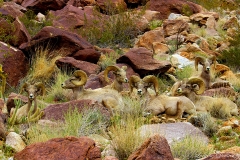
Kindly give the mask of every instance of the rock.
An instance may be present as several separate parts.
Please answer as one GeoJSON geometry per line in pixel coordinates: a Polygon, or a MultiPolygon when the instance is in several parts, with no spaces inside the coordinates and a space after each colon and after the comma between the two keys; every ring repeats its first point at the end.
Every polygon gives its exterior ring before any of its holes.
{"type": "Polygon", "coordinates": [[[58,10],[63,8],[66,4],[66,0],[53,0],[49,1],[41,0],[35,1],[37,0],[25,0],[20,4],[24,7],[28,9],[30,9],[34,11],[36,13],[40,12],[43,13],[44,13],[50,10],[58,10]]]}
{"type": "Polygon", "coordinates": [[[202,12],[194,14],[189,17],[191,21],[196,22],[201,26],[204,25],[206,25],[207,19],[211,16],[213,16],[216,21],[219,19],[219,14],[216,12],[202,12]]]}
{"type": "Polygon", "coordinates": [[[124,11],[127,9],[127,5],[124,0],[112,0],[108,1],[104,0],[97,0],[96,3],[96,4],[100,9],[102,13],[110,15],[113,14],[124,11]]]}
{"type": "Polygon", "coordinates": [[[142,159],[163,160],[174,160],[174,158],[171,152],[170,147],[168,144],[167,140],[164,137],[157,134],[151,137],[144,142],[139,149],[138,149],[129,156],[128,160],[142,159]]]}
{"type": "MultiPolygon", "coordinates": [[[[27,73],[29,68],[27,59],[23,53],[22,51],[7,44],[3,42],[0,42],[0,51],[1,49],[0,56],[0,64],[4,65],[3,66],[3,70],[7,75],[7,83],[11,86],[17,86],[20,80],[21,79],[26,76],[27,73]]],[[[7,88],[8,88],[7,84],[6,87],[7,88]]]]}
{"type": "Polygon", "coordinates": [[[49,55],[54,54],[55,50],[55,54],[63,56],[69,56],[74,53],[75,53],[80,50],[91,49],[93,49],[93,45],[92,45],[88,42],[78,35],[69,31],[57,28],[50,26],[48,26],[43,28],[32,38],[30,42],[26,43],[24,43],[18,47],[29,57],[31,57],[34,55],[30,55],[36,52],[30,52],[37,49],[39,49],[39,45],[40,46],[46,47],[42,49],[48,49],[48,53],[49,55]],[[51,45],[51,49],[47,48],[51,45]]]}
{"type": "Polygon", "coordinates": [[[179,34],[184,31],[187,31],[188,33],[189,28],[189,24],[186,22],[182,20],[166,20],[164,21],[163,22],[163,27],[164,35],[165,37],[170,36],[175,34],[179,34]]]}
{"type": "Polygon", "coordinates": [[[26,8],[22,7],[23,6],[17,4],[13,2],[4,2],[2,6],[1,7],[0,12],[4,15],[8,15],[12,17],[12,18],[21,17],[25,14],[23,12],[27,11],[26,10],[26,8]]]}
{"type": "Polygon", "coordinates": [[[113,156],[107,156],[102,159],[104,160],[119,160],[119,159],[113,156]]]}
{"type": "Polygon", "coordinates": [[[130,65],[134,71],[140,75],[142,77],[151,74],[157,75],[165,73],[171,66],[170,62],[166,61],[159,61],[154,59],[153,57],[153,53],[146,49],[146,48],[141,47],[139,48],[133,48],[131,49],[126,53],[115,61],[118,63],[124,63],[130,65]]]}
{"type": "Polygon", "coordinates": [[[234,17],[230,17],[224,24],[222,28],[223,30],[227,30],[229,28],[237,27],[239,25],[238,20],[236,16],[232,16],[234,17]]]}
{"type": "Polygon", "coordinates": [[[9,146],[13,148],[16,152],[19,152],[23,150],[26,146],[25,142],[23,141],[20,135],[14,132],[9,132],[7,136],[6,137],[6,142],[5,142],[7,146],[9,146]]]}
{"type": "Polygon", "coordinates": [[[1,140],[5,140],[6,139],[6,135],[7,131],[6,126],[5,128],[6,118],[7,117],[4,113],[3,114],[1,110],[0,112],[0,138],[1,140]]]}
{"type": "Polygon", "coordinates": [[[110,113],[108,109],[100,104],[98,104],[94,102],[91,100],[72,100],[74,101],[64,102],[66,103],[51,104],[47,106],[47,107],[43,109],[44,114],[42,118],[42,119],[56,121],[64,121],[64,117],[67,112],[68,111],[73,110],[76,108],[77,108],[79,112],[80,112],[87,107],[86,106],[90,109],[94,109],[95,108],[99,109],[99,111],[107,118],[105,119],[110,119],[110,113]]]}
{"type": "Polygon", "coordinates": [[[140,132],[140,133],[143,137],[145,135],[150,136],[154,134],[159,134],[163,136],[167,139],[168,143],[170,144],[174,141],[179,141],[183,139],[187,136],[190,135],[199,139],[202,139],[203,142],[208,143],[208,138],[201,130],[196,127],[194,127],[191,123],[187,122],[179,122],[175,123],[168,123],[164,124],[164,123],[161,124],[157,124],[145,125],[139,128],[140,132]]]}
{"type": "Polygon", "coordinates": [[[54,11],[50,11],[49,15],[53,15],[53,26],[57,28],[61,28],[69,30],[71,32],[80,27],[84,26],[86,22],[86,19],[88,24],[91,24],[92,21],[94,16],[93,17],[93,13],[88,13],[90,12],[86,10],[75,6],[70,5],[66,5],[63,9],[54,11]]]}
{"type": "Polygon", "coordinates": [[[57,160],[61,159],[64,160],[87,160],[85,159],[92,160],[101,160],[101,152],[99,148],[95,146],[95,142],[91,139],[87,137],[82,137],[78,138],[74,137],[66,137],[64,138],[56,138],[49,140],[46,142],[41,142],[32,144],[28,146],[23,150],[19,152],[14,155],[14,159],[31,160],[35,159],[48,160],[46,159],[57,160]]]}
{"type": "Polygon", "coordinates": [[[69,0],[67,3],[67,5],[71,5],[77,7],[92,6],[97,2],[94,0],[80,0],[82,1],[76,0],[69,0]]]}
{"type": "Polygon", "coordinates": [[[213,154],[205,158],[201,159],[202,160],[227,160],[225,159],[230,160],[239,160],[240,159],[240,155],[239,154],[227,153],[215,153],[217,154],[213,154]]]}
{"type": "Polygon", "coordinates": [[[153,30],[146,32],[142,35],[140,37],[135,43],[134,48],[144,47],[149,50],[152,50],[153,48],[153,44],[154,42],[163,43],[165,42],[164,36],[164,32],[162,28],[158,27],[160,28],[157,28],[153,30]]]}
{"type": "Polygon", "coordinates": [[[76,70],[76,69],[79,70],[83,70],[88,76],[92,74],[96,74],[99,73],[100,69],[101,69],[100,66],[97,65],[89,62],[78,60],[75,59],[71,57],[62,57],[64,58],[60,58],[56,60],[55,64],[56,64],[58,68],[66,69],[67,68],[71,70],[71,69],[76,70]]]}
{"type": "Polygon", "coordinates": [[[99,51],[98,53],[95,49],[87,49],[83,50],[80,50],[70,56],[77,60],[86,61],[91,63],[95,63],[96,64],[98,62],[101,55],[99,51]]]}
{"type": "Polygon", "coordinates": [[[216,30],[216,24],[217,26],[216,22],[217,23],[214,17],[212,16],[211,16],[207,19],[206,23],[207,29],[206,27],[206,32],[208,36],[218,36],[218,32],[216,30]]]}
{"type": "Polygon", "coordinates": [[[172,13],[183,14],[183,8],[187,6],[189,7],[189,11],[193,13],[193,14],[201,12],[203,8],[199,5],[185,0],[165,0],[163,1],[149,0],[146,5],[148,10],[156,11],[160,12],[158,19],[163,19],[161,20],[167,19],[170,14],[172,13]]]}

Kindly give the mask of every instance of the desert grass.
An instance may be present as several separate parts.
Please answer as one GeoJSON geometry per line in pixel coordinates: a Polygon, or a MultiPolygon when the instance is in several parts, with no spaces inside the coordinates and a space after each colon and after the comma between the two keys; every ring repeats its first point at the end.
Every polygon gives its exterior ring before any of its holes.
{"type": "Polygon", "coordinates": [[[69,136],[73,136],[77,137],[82,136],[86,136],[92,134],[100,134],[106,126],[105,126],[107,122],[103,117],[100,112],[96,109],[90,110],[87,109],[81,113],[76,109],[71,111],[69,110],[65,115],[65,122],[55,122],[52,124],[48,126],[43,126],[38,124],[34,124],[31,126],[27,135],[27,144],[30,144],[40,142],[44,142],[53,138],[56,138],[69,136]]]}
{"type": "Polygon", "coordinates": [[[206,144],[202,139],[198,137],[194,137],[189,135],[190,136],[186,136],[183,140],[174,142],[173,143],[171,146],[171,150],[174,157],[183,160],[194,160],[202,158],[211,154],[214,153],[214,149],[206,144]]]}
{"type": "Polygon", "coordinates": [[[176,72],[175,72],[177,79],[182,80],[186,78],[188,78],[192,76],[194,74],[195,70],[193,67],[193,66],[188,65],[186,66],[181,69],[176,69],[176,72]]]}

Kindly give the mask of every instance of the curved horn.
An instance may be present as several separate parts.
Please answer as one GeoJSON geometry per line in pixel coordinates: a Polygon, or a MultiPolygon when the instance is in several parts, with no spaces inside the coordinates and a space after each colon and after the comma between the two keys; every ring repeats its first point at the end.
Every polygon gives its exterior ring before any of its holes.
{"type": "Polygon", "coordinates": [[[87,75],[84,71],[80,70],[76,70],[73,74],[73,76],[77,78],[79,80],[71,80],[72,83],[77,86],[81,86],[86,84],[88,76],[87,75]]]}
{"type": "Polygon", "coordinates": [[[199,86],[199,90],[195,91],[196,94],[202,94],[205,90],[205,84],[203,80],[199,78],[195,77],[191,78],[187,81],[187,84],[192,84],[190,85],[195,84],[197,84],[199,86]]]}
{"type": "Polygon", "coordinates": [[[200,62],[204,63],[205,59],[202,57],[196,57],[195,60],[195,70],[198,71],[198,63],[200,62]]]}
{"type": "Polygon", "coordinates": [[[156,94],[157,96],[159,93],[159,88],[158,79],[153,75],[147,75],[149,76],[145,76],[143,79],[143,82],[148,83],[153,83],[156,94]]]}
{"type": "Polygon", "coordinates": [[[106,82],[109,82],[108,73],[111,71],[118,71],[121,69],[117,66],[108,66],[104,71],[104,77],[106,82]]]}
{"type": "Polygon", "coordinates": [[[130,92],[133,92],[133,87],[135,85],[133,84],[138,82],[142,79],[141,78],[135,75],[132,75],[129,80],[129,84],[130,92]]]}
{"type": "Polygon", "coordinates": [[[212,56],[207,59],[211,60],[213,65],[214,65],[214,70],[216,67],[216,56],[212,55],[214,56],[212,56]]]}
{"type": "Polygon", "coordinates": [[[45,87],[43,83],[39,82],[35,84],[35,85],[40,92],[38,94],[42,96],[45,95],[45,87]]]}
{"type": "Polygon", "coordinates": [[[26,91],[26,89],[30,84],[27,82],[26,81],[22,87],[21,86],[20,93],[18,94],[22,94],[23,90],[26,91]]]}
{"type": "Polygon", "coordinates": [[[176,96],[177,90],[181,85],[182,83],[182,81],[179,81],[175,82],[170,90],[170,95],[172,96],[176,96]]]}

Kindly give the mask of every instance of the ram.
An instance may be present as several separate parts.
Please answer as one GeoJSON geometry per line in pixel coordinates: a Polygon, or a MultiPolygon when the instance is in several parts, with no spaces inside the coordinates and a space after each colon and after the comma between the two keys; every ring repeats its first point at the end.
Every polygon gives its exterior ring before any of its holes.
{"type": "Polygon", "coordinates": [[[200,95],[205,91],[205,84],[203,80],[201,78],[197,77],[191,77],[193,78],[185,79],[186,80],[176,82],[171,89],[170,94],[173,96],[185,96],[187,97],[195,104],[197,112],[198,111],[210,111],[211,108],[215,106],[216,107],[225,107],[230,110],[229,111],[228,115],[238,115],[238,108],[236,104],[232,101],[230,99],[222,97],[220,98],[213,97],[200,95]]]}
{"type": "Polygon", "coordinates": [[[23,123],[26,117],[29,122],[33,122],[39,120],[43,114],[43,112],[38,108],[37,101],[36,97],[40,95],[43,96],[45,93],[45,89],[44,85],[40,82],[38,83],[32,84],[26,83],[23,85],[20,93],[22,93],[24,90],[28,95],[28,103],[23,106],[19,108],[12,108],[10,112],[9,123],[9,124],[13,125],[16,124],[23,123]],[[31,109],[32,107],[33,104],[33,109],[31,109]]]}
{"type": "Polygon", "coordinates": [[[109,72],[111,72],[112,71],[115,76],[115,80],[109,85],[104,88],[111,88],[117,90],[119,92],[123,91],[123,83],[128,83],[128,78],[126,76],[126,72],[127,66],[123,66],[120,68],[117,66],[108,66],[104,71],[104,75],[105,81],[109,83],[109,80],[108,76],[109,72]]]}
{"type": "Polygon", "coordinates": [[[183,115],[183,111],[189,114],[195,114],[196,112],[195,106],[192,101],[185,97],[184,96],[180,97],[172,97],[164,95],[158,95],[159,90],[158,89],[158,82],[156,77],[152,75],[148,75],[150,76],[146,76],[142,79],[137,76],[131,76],[129,83],[131,92],[134,92],[134,88],[135,89],[137,93],[141,98],[142,104],[146,111],[150,111],[153,115],[157,115],[162,113],[165,112],[167,116],[167,117],[171,117],[177,119],[181,119],[183,115]],[[151,94],[148,92],[148,88],[152,87],[153,85],[156,94],[151,94]]]}
{"type": "Polygon", "coordinates": [[[119,109],[121,109],[124,105],[124,101],[123,103],[122,97],[117,90],[108,88],[99,88],[94,90],[90,89],[85,89],[84,86],[86,83],[88,78],[86,73],[84,71],[80,70],[76,70],[73,74],[74,75],[61,84],[62,88],[67,89],[71,89],[73,92],[73,99],[88,99],[93,100],[97,102],[101,103],[106,107],[112,110],[119,109]]]}

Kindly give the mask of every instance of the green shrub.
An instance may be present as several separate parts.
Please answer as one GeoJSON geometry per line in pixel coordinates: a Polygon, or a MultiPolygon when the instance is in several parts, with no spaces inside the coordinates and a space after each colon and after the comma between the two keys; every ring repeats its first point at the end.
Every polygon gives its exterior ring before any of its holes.
{"type": "Polygon", "coordinates": [[[172,146],[171,144],[171,149],[172,153],[175,158],[179,158],[182,160],[194,160],[202,158],[211,154],[214,153],[214,150],[208,146],[207,145],[201,138],[195,137],[187,136],[182,140],[177,142],[173,142],[172,146]]]}
{"type": "Polygon", "coordinates": [[[52,15],[49,14],[45,21],[41,22],[38,22],[34,19],[36,19],[36,13],[35,15],[34,11],[28,9],[25,13],[25,15],[24,16],[20,18],[20,20],[25,26],[31,36],[33,36],[37,34],[43,27],[48,26],[52,26],[52,15]]]}
{"type": "Polygon", "coordinates": [[[176,69],[176,72],[175,73],[177,77],[177,79],[182,80],[186,78],[188,78],[192,76],[194,72],[194,68],[192,66],[188,65],[186,66],[181,69],[176,69]]]}
{"type": "Polygon", "coordinates": [[[154,20],[149,23],[150,30],[154,30],[155,28],[160,27],[162,26],[163,22],[162,20],[154,20]]]}
{"type": "Polygon", "coordinates": [[[193,12],[189,6],[188,4],[184,4],[182,7],[182,13],[186,16],[190,16],[194,13],[193,12]]]}
{"type": "MultiPolygon", "coordinates": [[[[12,34],[16,29],[13,22],[14,22],[14,18],[10,17],[11,16],[4,15],[0,13],[0,19],[2,27],[1,25],[0,30],[0,41],[7,43],[12,42],[18,40],[16,39],[18,38],[13,35],[12,34]]],[[[4,53],[4,56],[6,58],[5,56],[7,56],[10,54],[8,53],[4,53]]],[[[5,51],[0,51],[3,52],[5,51]]]]}
{"type": "Polygon", "coordinates": [[[79,29],[79,34],[86,38],[90,43],[101,47],[109,47],[113,48],[117,46],[120,47],[128,47],[132,46],[132,39],[134,38],[141,33],[138,28],[137,24],[135,23],[138,18],[140,13],[138,12],[120,12],[120,13],[116,15],[112,15],[108,17],[102,15],[98,12],[96,10],[95,15],[95,19],[91,24],[85,17],[85,26],[79,29]]]}

